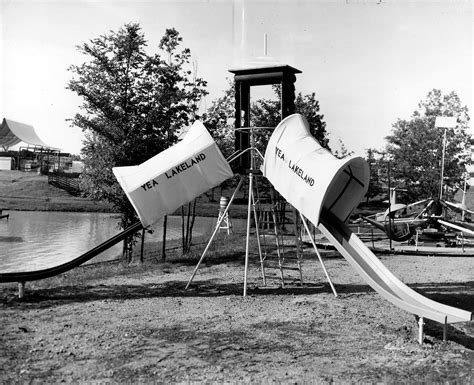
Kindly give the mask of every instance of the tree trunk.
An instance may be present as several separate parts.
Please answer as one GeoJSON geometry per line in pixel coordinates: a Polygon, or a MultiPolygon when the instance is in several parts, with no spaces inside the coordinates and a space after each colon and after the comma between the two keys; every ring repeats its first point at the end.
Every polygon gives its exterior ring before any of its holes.
{"type": "Polygon", "coordinates": [[[187,209],[185,214],[184,205],[181,209],[182,231],[182,251],[183,255],[189,253],[192,243],[192,234],[195,221],[195,210],[197,201],[193,200],[192,202],[188,203],[187,209]]]}

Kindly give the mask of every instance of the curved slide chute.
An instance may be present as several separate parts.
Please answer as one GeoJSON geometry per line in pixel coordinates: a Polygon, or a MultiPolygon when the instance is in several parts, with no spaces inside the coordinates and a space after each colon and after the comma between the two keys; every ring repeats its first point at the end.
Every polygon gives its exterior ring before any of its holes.
{"type": "Polygon", "coordinates": [[[419,316],[428,318],[441,323],[452,323],[457,322],[470,321],[473,313],[442,304],[429,299],[423,296],[406,285],[390,272],[387,268],[357,236],[343,223],[334,218],[329,221],[328,216],[323,217],[318,227],[321,231],[368,284],[374,289],[383,297],[402,309],[419,316]]]}
{"type": "Polygon", "coordinates": [[[436,302],[423,296],[407,286],[392,274],[382,263],[348,227],[345,223],[366,193],[369,181],[369,170],[365,160],[359,157],[352,157],[337,159],[311,136],[308,123],[302,115],[294,114],[284,119],[274,131],[267,147],[263,168],[264,174],[284,198],[317,227],[349,262],[368,284],[384,298],[401,308],[420,317],[425,317],[444,324],[471,320],[472,313],[436,302]]]}
{"type": "Polygon", "coordinates": [[[79,266],[95,257],[106,250],[113,246],[127,237],[132,235],[143,228],[142,224],[140,222],[136,222],[118,234],[78,257],[72,260],[62,264],[39,270],[23,272],[18,272],[0,273],[0,282],[4,283],[11,282],[26,282],[48,278],[65,272],[79,266]]]}
{"type": "Polygon", "coordinates": [[[0,282],[25,282],[47,278],[65,272],[86,262],[127,237],[144,228],[153,226],[164,216],[172,213],[181,206],[191,201],[200,195],[233,176],[233,172],[213,139],[203,124],[199,121],[195,121],[181,141],[137,166],[119,167],[113,168],[113,172],[122,188],[139,216],[140,220],[112,238],[75,259],[63,264],[49,268],[34,271],[22,272],[0,273],[0,282]]]}

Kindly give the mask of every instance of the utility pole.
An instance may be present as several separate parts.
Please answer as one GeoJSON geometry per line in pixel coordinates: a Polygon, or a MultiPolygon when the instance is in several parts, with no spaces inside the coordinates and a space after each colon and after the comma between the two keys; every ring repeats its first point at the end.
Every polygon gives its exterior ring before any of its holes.
{"type": "Polygon", "coordinates": [[[457,124],[457,119],[454,117],[446,117],[438,116],[435,120],[435,127],[440,128],[444,128],[443,142],[442,155],[441,169],[440,192],[439,196],[441,201],[443,197],[444,168],[445,158],[446,147],[447,141],[447,128],[455,128],[457,124]]]}

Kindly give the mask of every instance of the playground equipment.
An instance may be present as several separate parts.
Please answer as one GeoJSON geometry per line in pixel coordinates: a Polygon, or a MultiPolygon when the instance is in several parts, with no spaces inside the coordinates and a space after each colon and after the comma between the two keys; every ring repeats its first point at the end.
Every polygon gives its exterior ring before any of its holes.
{"type": "Polygon", "coordinates": [[[219,225],[217,226],[219,231],[224,230],[229,236],[232,232],[232,222],[228,211],[225,210],[228,204],[228,198],[223,196],[220,199],[220,203],[218,217],[217,222],[219,225]]]}
{"type": "Polygon", "coordinates": [[[364,159],[357,157],[349,157],[342,160],[337,159],[310,135],[307,121],[302,115],[294,114],[283,120],[275,130],[270,139],[266,150],[263,170],[264,174],[284,198],[300,211],[304,224],[306,217],[317,227],[349,262],[368,284],[383,297],[404,310],[419,316],[420,344],[423,336],[423,318],[427,318],[444,324],[444,339],[446,336],[447,324],[472,320],[471,312],[444,305],[426,298],[408,287],[396,278],[346,225],[349,216],[366,193],[369,181],[369,171],[364,159]]]}
{"type": "Polygon", "coordinates": [[[40,270],[0,273],[0,282],[19,282],[19,297],[23,296],[25,282],[47,278],[70,270],[88,261],[112,246],[142,229],[153,225],[164,216],[172,213],[178,208],[233,175],[229,165],[225,160],[214,141],[201,122],[196,121],[185,136],[182,141],[138,166],[118,167],[113,170],[122,187],[139,215],[141,222],[137,222],[115,236],[89,251],[66,263],[40,270]]]}
{"type": "MultiPolygon", "coordinates": [[[[471,312],[445,305],[426,298],[404,284],[394,276],[346,225],[347,220],[366,192],[369,181],[369,171],[366,162],[360,157],[337,159],[310,135],[306,119],[302,115],[294,114],[284,119],[274,130],[267,147],[262,168],[263,174],[275,188],[300,214],[301,220],[309,236],[307,218],[319,229],[348,261],[367,283],[383,297],[402,309],[419,316],[419,328],[420,344],[423,339],[424,317],[443,324],[446,339],[447,324],[472,320],[471,312]]],[[[176,145],[139,166],[128,167],[114,171],[132,203],[139,214],[141,220],[108,241],[68,263],[37,271],[27,272],[0,273],[0,282],[20,282],[19,290],[22,295],[25,282],[50,277],[76,267],[145,226],[151,226],[163,216],[171,213],[178,207],[233,175],[228,164],[202,124],[196,123],[188,134],[193,140],[183,141],[183,145],[176,145]],[[159,208],[152,208],[158,204],[159,208]]],[[[249,176],[249,195],[244,286],[244,296],[246,287],[248,263],[250,221],[252,209],[257,223],[253,185],[255,166],[252,162],[249,176]]],[[[238,185],[223,213],[223,218],[244,180],[242,175],[238,185]]],[[[335,295],[335,291],[316,246],[312,240],[317,255],[335,295]]],[[[201,262],[211,241],[212,237],[199,262],[201,262]]],[[[247,152],[255,148],[249,147],[242,151],[247,152]]],[[[213,235],[218,231],[219,223],[213,235]]]]}
{"type": "Polygon", "coordinates": [[[184,137],[180,142],[155,156],[138,166],[116,167],[112,169],[117,179],[136,211],[144,227],[152,226],[165,215],[171,214],[184,204],[188,203],[203,193],[218,185],[234,175],[231,168],[205,127],[200,121],[195,121],[184,137]]]}
{"type": "Polygon", "coordinates": [[[3,214],[3,210],[1,208],[0,210],[0,219],[5,219],[3,218],[7,219],[9,218],[9,214],[3,214]]]}
{"type": "Polygon", "coordinates": [[[4,273],[0,273],[0,282],[6,283],[9,282],[19,282],[19,298],[23,297],[24,291],[24,287],[26,282],[48,278],[65,272],[81,265],[113,246],[127,237],[132,235],[143,228],[142,224],[140,222],[136,222],[118,234],[76,258],[72,260],[62,264],[39,270],[29,271],[24,271],[4,273]]]}
{"type": "MultiPolygon", "coordinates": [[[[244,276],[243,291],[243,296],[247,295],[247,281],[250,249],[249,251],[250,231],[252,216],[255,224],[255,232],[262,276],[264,285],[266,284],[265,261],[265,257],[262,253],[262,246],[260,240],[260,226],[256,208],[258,197],[256,199],[255,186],[258,180],[257,175],[262,172],[256,168],[256,161],[260,157],[263,161],[263,157],[255,146],[254,133],[255,129],[267,129],[270,127],[245,127],[236,129],[239,131],[246,131],[250,142],[230,158],[229,162],[242,157],[247,154],[250,161],[247,174],[240,175],[240,179],[227,205],[220,216],[215,229],[210,238],[185,288],[188,289],[193,280],[213,241],[236,196],[243,184],[245,178],[248,178],[248,205],[246,235],[244,276]]],[[[315,243],[313,236],[305,222],[304,222],[306,232],[311,241],[317,256],[327,279],[335,296],[338,295],[331,281],[315,243]]],[[[282,248],[278,242],[279,234],[277,228],[278,223],[274,215],[275,236],[277,240],[277,249],[278,261],[282,285],[284,285],[283,268],[284,257],[282,255],[282,248]]],[[[297,243],[296,247],[298,255],[297,260],[297,267],[301,275],[301,262],[297,243]]]]}
{"type": "Polygon", "coordinates": [[[474,228],[473,223],[458,219],[459,213],[463,217],[467,214],[472,215],[474,212],[468,209],[465,204],[457,204],[436,198],[434,199],[427,199],[407,205],[401,205],[397,210],[393,210],[388,213],[389,209],[385,212],[366,217],[364,216],[360,218],[378,229],[383,231],[390,240],[401,242],[410,240],[415,242],[421,238],[434,242],[443,242],[450,246],[454,243],[459,236],[470,238],[474,237],[474,228]]]}

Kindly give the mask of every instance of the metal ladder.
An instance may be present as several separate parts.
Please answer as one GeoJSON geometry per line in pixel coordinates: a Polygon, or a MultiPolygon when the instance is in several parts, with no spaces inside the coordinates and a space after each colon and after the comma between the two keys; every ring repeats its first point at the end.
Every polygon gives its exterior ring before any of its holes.
{"type": "Polygon", "coordinates": [[[271,189],[269,199],[260,199],[256,202],[259,228],[258,233],[261,240],[262,250],[261,267],[263,283],[266,287],[268,278],[279,278],[282,288],[288,283],[290,279],[297,284],[303,284],[302,264],[303,254],[301,235],[301,223],[297,211],[293,208],[287,210],[288,203],[280,197],[275,197],[276,192],[271,189]],[[286,215],[291,212],[294,220],[290,221],[286,215]],[[288,274],[290,271],[297,272],[297,278],[288,274]],[[276,270],[276,274],[268,274],[267,270],[276,270]],[[269,244],[274,243],[273,247],[269,244]],[[273,242],[269,239],[273,238],[273,242]]]}

